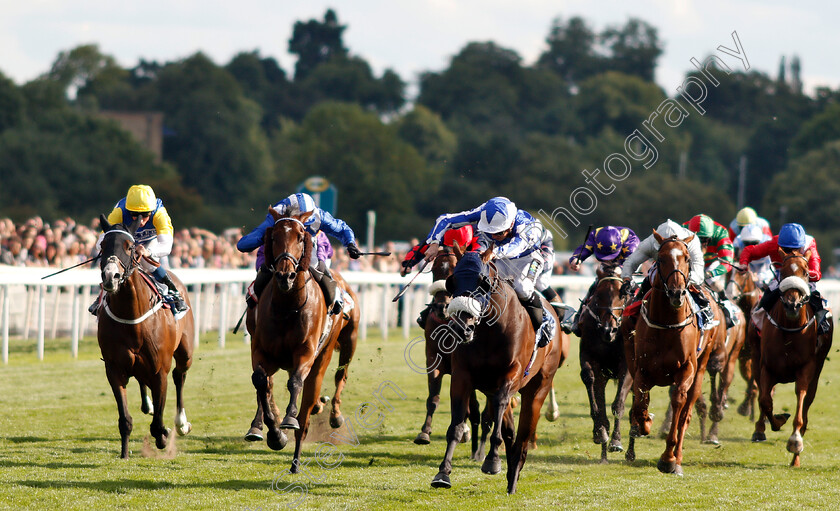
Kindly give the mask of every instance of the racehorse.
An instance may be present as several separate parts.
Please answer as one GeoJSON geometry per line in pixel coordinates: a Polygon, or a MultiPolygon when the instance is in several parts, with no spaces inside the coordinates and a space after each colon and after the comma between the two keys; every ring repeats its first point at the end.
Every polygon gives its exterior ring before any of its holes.
{"type": "MultiPolygon", "coordinates": [[[[426,361],[429,394],[426,403],[427,412],[424,423],[413,443],[420,445],[430,444],[432,418],[439,404],[443,376],[451,373],[451,351],[441,349],[442,336],[447,332],[445,325],[447,321],[445,310],[450,301],[450,296],[445,287],[445,279],[451,275],[458,260],[450,248],[444,244],[432,262],[433,282],[429,289],[429,293],[433,298],[424,328],[426,361]],[[438,335],[434,332],[441,326],[438,335]]],[[[464,428],[461,441],[465,442],[468,438],[472,439],[471,459],[480,460],[478,445],[478,425],[480,418],[480,412],[475,392],[473,390],[469,405],[469,418],[474,435],[469,434],[469,429],[464,428]]]]}
{"type": "MultiPolygon", "coordinates": [[[[637,321],[634,332],[624,339],[625,353],[629,371],[633,379],[634,398],[630,416],[630,431],[631,441],[626,457],[631,461],[635,459],[633,437],[647,436],[650,432],[652,420],[648,412],[649,394],[652,387],[676,385],[676,391],[671,394],[671,406],[674,419],[666,441],[666,447],[656,467],[663,473],[682,474],[682,449],[684,437],[691,415],[691,409],[701,392],[703,376],[711,351],[707,337],[713,338],[714,334],[707,335],[699,330],[687,295],[689,282],[689,257],[688,244],[695,235],[683,239],[673,236],[665,239],[654,229],[653,234],[660,246],[657,256],[657,270],[648,299],[643,299],[640,308],[641,321],[637,321]]],[[[719,325],[705,332],[711,333],[719,325]]]]}
{"type": "Polygon", "coordinates": [[[593,442],[601,445],[601,462],[606,464],[608,444],[610,452],[622,452],[620,429],[620,422],[624,414],[625,401],[632,384],[632,379],[627,369],[623,346],[620,338],[619,327],[626,300],[620,293],[622,282],[620,275],[620,267],[613,265],[602,265],[596,272],[597,277],[594,289],[588,302],[584,304],[579,322],[581,379],[586,387],[590,405],[590,414],[594,424],[593,431],[593,442]],[[612,438],[608,437],[610,425],[606,415],[605,388],[609,379],[615,379],[617,383],[617,391],[611,407],[614,418],[612,438]]]}
{"type": "Polygon", "coordinates": [[[773,414],[773,393],[776,384],[794,382],[797,401],[792,434],[787,441],[787,450],[793,454],[791,466],[800,467],[800,454],[804,447],[803,439],[808,423],[808,412],[816,393],[820,374],[832,344],[833,324],[827,333],[819,335],[813,311],[807,306],[810,296],[808,262],[812,253],[795,250],[788,254],[779,249],[783,259],[779,273],[781,297],[761,322],[760,334],[753,337],[753,364],[758,382],[760,412],[752,439],[756,441],[765,441],[765,416],[769,422],[773,431],[779,431],[791,414],[773,414]]]}
{"type": "MultiPolygon", "coordinates": [[[[340,409],[340,395],[347,372],[348,357],[345,361],[345,347],[356,347],[359,314],[357,306],[346,319],[342,314],[328,316],[323,292],[310,273],[309,268],[313,247],[312,238],[303,225],[312,212],[295,216],[281,215],[269,207],[270,213],[275,221],[274,226],[265,232],[265,256],[273,274],[249,320],[248,328],[252,332],[251,353],[253,371],[252,380],[257,393],[258,409],[267,428],[267,445],[275,451],[285,447],[288,439],[282,429],[294,429],[296,442],[290,473],[298,473],[300,465],[300,451],[310,423],[310,416],[318,400],[321,384],[334,350],[341,349],[340,366],[336,374],[336,396],[332,401],[331,426],[337,428],[343,422],[340,409]],[[282,420],[278,425],[280,414],[273,397],[273,376],[281,368],[289,373],[287,385],[291,397],[282,420]],[[300,396],[300,409],[296,404],[300,396]]],[[[357,302],[355,295],[348,289],[353,301],[357,302]]]]}
{"type": "MultiPolygon", "coordinates": [[[[752,311],[760,301],[762,293],[756,282],[758,277],[751,270],[734,267],[732,271],[727,274],[726,296],[740,308],[745,317],[749,321],[752,311]]],[[[755,408],[754,404],[757,393],[757,384],[754,378],[751,360],[751,346],[746,338],[738,356],[740,374],[747,383],[744,400],[737,409],[738,413],[743,416],[749,416],[750,420],[754,420],[755,408]]]]}
{"type": "MultiPolygon", "coordinates": [[[[551,342],[545,348],[537,348],[535,333],[528,315],[510,284],[498,276],[495,265],[489,263],[493,251],[462,253],[457,244],[454,251],[459,260],[454,272],[447,280],[446,288],[454,298],[449,306],[451,335],[450,345],[457,344],[452,354],[451,403],[451,422],[447,432],[447,448],[438,473],[430,484],[437,488],[451,488],[452,457],[460,435],[460,426],[465,418],[471,389],[479,390],[488,397],[494,422],[490,450],[481,467],[483,473],[494,474],[501,472],[500,446],[504,441],[507,460],[507,492],[514,494],[521,469],[527,455],[529,439],[533,437],[540,415],[540,409],[550,390],[554,375],[568,352],[568,337],[557,329],[551,342]],[[522,396],[519,427],[515,429],[509,405],[511,398],[518,390],[522,396]]],[[[557,322],[556,315],[544,300],[543,305],[557,322]]]]}
{"type": "MultiPolygon", "coordinates": [[[[176,389],[177,415],[175,421],[177,433],[187,435],[192,430],[184,409],[182,392],[187,370],[191,367],[194,333],[194,321],[191,309],[177,321],[168,308],[163,307],[164,301],[153,283],[153,278],[138,270],[140,257],[135,251],[137,244],[134,236],[141,222],[139,217],[129,225],[121,224],[110,225],[103,214],[99,220],[104,233],[102,240],[100,257],[101,287],[105,293],[98,311],[98,340],[108,379],[117,402],[121,440],[121,458],[129,458],[128,440],[133,427],[133,420],[128,410],[126,390],[128,379],[133,376],[140,382],[144,413],[148,413],[150,407],[145,398],[145,386],[151,390],[153,414],[150,431],[159,450],[166,447],[170,431],[164,426],[163,415],[167,390],[167,377],[174,356],[175,366],[172,375],[176,389]]],[[[171,277],[189,306],[189,297],[184,286],[176,276],[170,272],[171,277]]]]}

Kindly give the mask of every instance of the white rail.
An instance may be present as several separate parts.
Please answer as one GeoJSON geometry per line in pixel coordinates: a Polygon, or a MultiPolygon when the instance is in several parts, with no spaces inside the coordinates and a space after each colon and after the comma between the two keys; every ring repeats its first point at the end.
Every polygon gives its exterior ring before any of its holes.
{"type": "MultiPolygon", "coordinates": [[[[31,339],[30,334],[35,334],[37,358],[43,359],[45,338],[69,337],[71,356],[77,356],[79,339],[86,335],[96,335],[96,320],[87,311],[100,282],[100,271],[88,269],[74,269],[42,281],[55,268],[21,268],[0,265],[0,331],[2,335],[2,360],[7,364],[10,339],[31,339]]],[[[390,327],[400,326],[404,337],[409,338],[409,330],[418,314],[428,301],[427,286],[431,281],[431,274],[420,275],[412,287],[397,304],[390,301],[409,280],[394,273],[346,272],[341,274],[357,293],[362,315],[359,338],[366,339],[368,326],[378,326],[385,339],[390,327]]],[[[227,336],[244,310],[244,290],[254,277],[254,270],[177,269],[176,274],[190,289],[190,297],[196,322],[196,344],[200,333],[218,330],[219,347],[225,346],[227,336]]],[[[564,289],[566,302],[576,305],[592,282],[592,277],[578,276],[554,276],[552,280],[552,287],[564,289]]],[[[818,286],[831,303],[840,303],[840,281],[823,280],[818,286]]],[[[243,342],[249,342],[248,334],[242,334],[243,342]]]]}

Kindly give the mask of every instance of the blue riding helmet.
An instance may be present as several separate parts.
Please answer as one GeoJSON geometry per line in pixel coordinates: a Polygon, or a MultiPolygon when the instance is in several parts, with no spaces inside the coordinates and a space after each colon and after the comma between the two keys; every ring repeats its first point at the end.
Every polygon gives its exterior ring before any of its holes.
{"type": "Polygon", "coordinates": [[[783,248],[795,249],[804,247],[806,242],[806,236],[804,228],[799,223],[789,223],[782,226],[779,232],[778,241],[778,245],[783,248]]]}

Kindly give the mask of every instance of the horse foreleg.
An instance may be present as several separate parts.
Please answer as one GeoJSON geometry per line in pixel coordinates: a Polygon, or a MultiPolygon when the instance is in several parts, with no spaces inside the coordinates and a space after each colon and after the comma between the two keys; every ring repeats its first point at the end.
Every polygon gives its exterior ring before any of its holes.
{"type": "Polygon", "coordinates": [[[478,461],[482,460],[484,457],[485,446],[493,425],[493,420],[494,412],[492,408],[492,404],[490,399],[486,399],[485,406],[480,415],[481,433],[481,437],[477,453],[474,460],[478,461]]]}
{"type": "Polygon", "coordinates": [[[420,432],[414,440],[414,444],[423,445],[430,443],[430,436],[432,431],[431,427],[433,415],[438,407],[440,399],[440,391],[442,384],[443,373],[439,369],[435,369],[427,374],[428,396],[426,402],[426,406],[427,412],[425,420],[420,432]]]}
{"type": "MultiPolygon", "coordinates": [[[[507,466],[508,494],[515,493],[518,480],[527,456],[529,438],[535,435],[542,405],[549,393],[552,386],[551,380],[541,382],[535,377],[524,390],[522,394],[522,407],[519,417],[519,423],[515,441],[512,446],[507,446],[507,466]]],[[[512,412],[508,411],[505,415],[505,421],[513,422],[512,412]]]]}
{"type": "Polygon", "coordinates": [[[453,370],[452,378],[450,387],[451,409],[451,420],[446,435],[447,445],[444,458],[440,465],[438,474],[432,479],[431,486],[437,488],[451,488],[450,476],[452,469],[452,459],[455,449],[461,438],[461,425],[465,420],[467,412],[467,402],[472,386],[470,382],[453,370]]]}
{"type": "Polygon", "coordinates": [[[173,379],[176,389],[176,401],[178,412],[175,421],[176,429],[179,435],[187,435],[191,430],[191,425],[187,420],[184,404],[183,395],[183,387],[185,382],[186,374],[192,363],[192,357],[190,341],[186,341],[182,340],[174,354],[176,366],[173,372],[173,379]]]}
{"type": "Polygon", "coordinates": [[[671,403],[673,399],[674,393],[676,390],[676,385],[670,385],[668,389],[669,403],[666,408],[661,426],[660,425],[659,435],[661,439],[667,439],[668,435],[673,423],[673,413],[671,407],[671,403]]]}
{"type": "Polygon", "coordinates": [[[300,462],[300,454],[303,442],[306,437],[310,423],[311,412],[318,398],[325,372],[329,361],[327,357],[322,353],[313,365],[309,375],[303,385],[300,410],[298,417],[300,426],[295,432],[295,438],[296,440],[291,470],[291,473],[297,473],[300,462]]]}
{"type": "MultiPolygon", "coordinates": [[[[773,414],[773,393],[776,382],[773,377],[763,366],[760,370],[759,383],[759,404],[762,413],[769,423],[773,431],[779,431],[791,415],[786,413],[782,414],[773,414]]],[[[758,431],[758,424],[755,430],[758,431]]]]}
{"type": "Polygon", "coordinates": [[[471,437],[471,460],[478,461],[480,460],[479,453],[479,426],[481,419],[481,414],[476,391],[473,389],[470,395],[469,412],[469,420],[472,432],[471,437]]]}
{"type": "Polygon", "coordinates": [[[709,407],[701,390],[701,392],[694,404],[694,408],[697,413],[699,419],[700,439],[701,443],[705,442],[707,438],[706,431],[706,420],[709,414],[709,407]]]}
{"type": "Polygon", "coordinates": [[[290,394],[289,402],[283,420],[279,426],[282,429],[287,429],[300,430],[300,424],[297,417],[299,410],[297,404],[299,396],[303,389],[304,375],[309,373],[309,367],[303,367],[296,364],[296,370],[290,373],[287,383],[287,388],[290,394]]]}
{"type": "Polygon", "coordinates": [[[259,399],[257,399],[257,409],[249,430],[245,436],[245,440],[251,442],[258,441],[262,441],[264,438],[262,434],[263,422],[263,411],[261,403],[259,399]]]}
{"type": "Polygon", "coordinates": [[[119,417],[118,424],[121,440],[121,458],[125,459],[129,459],[129,449],[128,447],[129,437],[133,429],[133,421],[128,409],[126,387],[128,378],[123,375],[118,375],[113,371],[106,369],[106,373],[114,395],[117,404],[119,417]]]}
{"type": "Polygon", "coordinates": [[[657,465],[660,472],[682,475],[681,460],[681,443],[688,425],[692,403],[699,397],[699,393],[689,400],[689,389],[692,389],[695,382],[693,367],[685,365],[675,376],[675,380],[683,382],[675,386],[671,394],[671,400],[670,407],[672,415],[672,424],[666,440],[666,447],[657,465]]]}
{"type": "Polygon", "coordinates": [[[632,379],[624,366],[623,373],[620,369],[619,374],[624,374],[617,383],[616,395],[611,407],[611,410],[614,416],[614,425],[608,452],[623,452],[623,447],[621,441],[620,424],[625,412],[626,398],[632,386],[632,379]]]}
{"type": "Polygon", "coordinates": [[[147,387],[141,383],[139,385],[140,389],[141,405],[141,412],[148,415],[153,413],[153,404],[151,399],[147,393],[147,387]]]}
{"type": "Polygon", "coordinates": [[[800,467],[800,454],[804,448],[804,443],[801,432],[802,427],[804,423],[803,416],[804,401],[808,391],[809,384],[808,377],[813,374],[813,364],[807,364],[805,368],[800,369],[797,375],[795,385],[795,390],[797,398],[797,404],[793,422],[793,431],[787,442],[787,450],[794,455],[791,462],[792,467],[800,467]]]}
{"type": "Polygon", "coordinates": [[[270,389],[270,379],[263,368],[258,364],[252,375],[252,382],[256,390],[258,405],[258,412],[262,410],[263,420],[267,428],[267,445],[273,450],[281,450],[287,445],[287,436],[277,426],[277,415],[275,409],[271,406],[273,399],[270,389]]]}
{"type": "Polygon", "coordinates": [[[633,379],[633,403],[631,407],[631,420],[630,437],[644,437],[649,435],[651,430],[652,420],[649,415],[648,410],[650,397],[649,393],[651,388],[642,376],[641,371],[637,371],[633,379]]]}
{"type": "Polygon", "coordinates": [[[156,439],[156,445],[158,449],[164,449],[167,445],[170,430],[164,426],[163,413],[166,401],[168,384],[167,383],[167,374],[162,372],[153,376],[153,380],[150,385],[150,389],[154,406],[153,418],[150,427],[150,434],[156,439]]]}
{"type": "Polygon", "coordinates": [[[502,431],[502,421],[510,403],[510,382],[506,382],[496,393],[489,397],[493,403],[494,417],[494,427],[490,439],[491,447],[481,467],[482,472],[493,475],[498,474],[501,470],[501,462],[499,454],[499,449],[503,442],[502,431]]]}
{"type": "Polygon", "coordinates": [[[606,462],[606,444],[609,440],[607,428],[603,425],[606,420],[606,414],[603,408],[605,406],[604,391],[601,385],[603,378],[596,382],[596,377],[595,370],[590,362],[581,358],[581,369],[580,376],[582,381],[586,388],[590,406],[590,414],[593,424],[593,443],[603,446],[601,462],[606,462]]]}

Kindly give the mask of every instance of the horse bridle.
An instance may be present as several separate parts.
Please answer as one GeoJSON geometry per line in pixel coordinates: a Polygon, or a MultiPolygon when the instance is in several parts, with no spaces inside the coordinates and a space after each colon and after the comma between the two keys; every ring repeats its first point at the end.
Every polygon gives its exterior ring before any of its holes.
{"type": "MultiPolygon", "coordinates": [[[[613,312],[617,310],[622,312],[625,308],[627,304],[617,307],[611,307],[601,306],[591,307],[588,302],[584,307],[588,313],[596,322],[599,329],[605,329],[604,325],[601,321],[600,317],[594,313],[593,309],[597,311],[604,310],[609,311],[611,317],[616,321],[617,326],[621,320],[621,312],[617,315],[613,312]]],[[[613,275],[609,275],[598,280],[596,284],[596,291],[601,282],[609,280],[615,280],[623,283],[623,278],[613,275]]],[[[593,293],[593,299],[594,297],[594,291],[593,293]]]]}
{"type": "Polygon", "coordinates": [[[129,259],[128,264],[124,263],[116,254],[112,254],[103,259],[104,264],[103,267],[111,263],[118,264],[123,270],[121,277],[120,277],[117,282],[120,287],[133,273],[139,264],[139,256],[135,257],[136,253],[135,251],[138,244],[134,236],[127,231],[119,229],[113,229],[103,233],[103,241],[110,234],[122,234],[128,237],[132,244],[129,253],[129,259]]]}
{"type": "MultiPolygon", "coordinates": [[[[786,302],[783,295],[780,297],[780,301],[786,306],[796,309],[800,308],[806,304],[809,299],[809,295],[803,295],[801,299],[793,303],[786,302]]],[[[796,254],[789,254],[782,260],[781,264],[782,268],[787,260],[795,258],[800,258],[804,260],[807,266],[808,258],[802,255],[796,254]]],[[[781,267],[776,275],[777,281],[781,282],[781,267]]],[[[803,279],[807,285],[809,281],[809,277],[806,270],[806,277],[803,279]]]]}
{"type": "MultiPolygon", "coordinates": [[[[664,279],[661,278],[664,292],[669,296],[673,291],[669,288],[668,283],[670,279],[675,273],[679,273],[683,278],[686,284],[686,288],[681,291],[679,295],[685,294],[689,283],[689,279],[684,272],[678,268],[674,268],[664,279]]],[[[678,242],[682,244],[688,252],[689,248],[688,245],[685,241],[675,237],[672,237],[663,241],[662,245],[673,242],[678,242]]],[[[657,265],[661,270],[661,264],[657,255],[657,265]]]]}
{"type": "MultiPolygon", "coordinates": [[[[275,257],[269,268],[269,271],[276,276],[276,265],[283,260],[290,260],[296,269],[299,269],[300,265],[300,260],[289,252],[288,251],[282,253],[275,257]]],[[[274,224],[275,226],[282,221],[291,221],[300,225],[302,229],[306,229],[305,225],[299,219],[288,217],[277,219],[274,224]]],[[[304,248],[304,253],[305,251],[305,245],[304,248]]],[[[305,243],[304,239],[303,243],[305,243]]]]}

